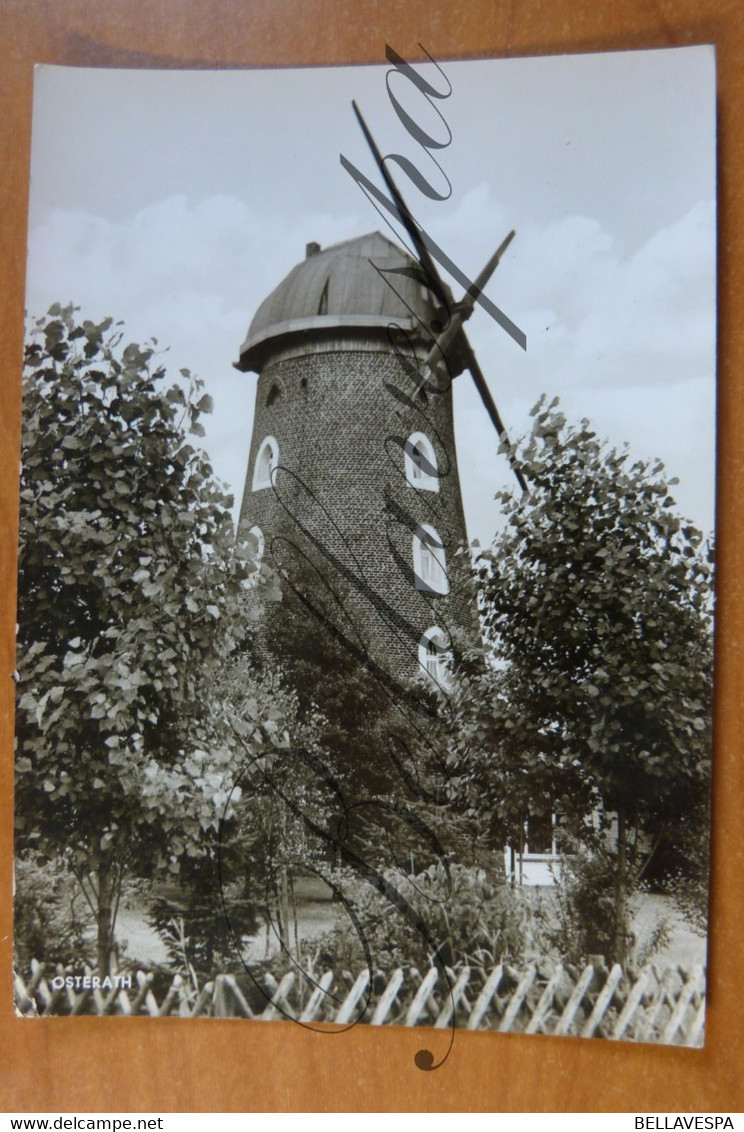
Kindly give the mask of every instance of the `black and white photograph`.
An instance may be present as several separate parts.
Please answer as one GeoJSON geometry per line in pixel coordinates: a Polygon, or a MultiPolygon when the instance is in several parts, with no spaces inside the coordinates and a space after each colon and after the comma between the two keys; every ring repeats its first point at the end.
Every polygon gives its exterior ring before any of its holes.
{"type": "Polygon", "coordinates": [[[419,1069],[437,1069],[467,1029],[704,1046],[713,657],[716,353],[716,140],[714,48],[704,47],[499,60],[408,60],[389,42],[380,66],[229,71],[151,71],[36,67],[28,238],[18,587],[14,925],[16,1013],[24,1015],[241,1018],[338,1031],[357,1025],[422,1027],[419,1069]]]}

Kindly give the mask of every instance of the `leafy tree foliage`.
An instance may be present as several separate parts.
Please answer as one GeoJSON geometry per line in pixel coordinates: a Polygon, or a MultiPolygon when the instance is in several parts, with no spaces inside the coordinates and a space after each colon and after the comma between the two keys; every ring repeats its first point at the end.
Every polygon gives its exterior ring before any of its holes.
{"type": "Polygon", "coordinates": [[[29,971],[32,960],[58,964],[79,966],[80,961],[90,959],[91,941],[91,912],[73,875],[69,870],[63,857],[38,859],[31,850],[17,854],[14,863],[14,959],[20,970],[29,971]]]}
{"type": "Polygon", "coordinates": [[[358,625],[353,630],[339,614],[336,594],[349,602],[348,586],[330,571],[317,553],[315,563],[308,552],[313,567],[291,565],[283,590],[281,606],[272,610],[263,627],[258,655],[267,669],[296,700],[303,718],[311,720],[324,746],[326,762],[337,779],[367,793],[390,789],[391,777],[386,756],[386,729],[389,725],[391,698],[364,662],[369,653],[368,643],[361,639],[358,625]],[[350,636],[351,650],[338,640],[334,632],[341,621],[341,631],[350,636]]]}
{"type": "Polygon", "coordinates": [[[322,941],[329,963],[341,963],[353,969],[365,960],[364,943],[378,968],[388,972],[398,966],[413,967],[424,973],[435,961],[435,956],[449,968],[466,963],[484,971],[503,961],[523,962],[526,943],[524,909],[512,891],[500,883],[494,884],[482,868],[453,863],[446,868],[438,861],[417,874],[402,875],[397,869],[386,873],[386,879],[426,927],[425,933],[383,893],[353,877],[344,889],[355,914],[356,923],[345,921],[322,941]]]}
{"type": "Polygon", "coordinates": [[[672,835],[680,816],[693,810],[707,793],[711,734],[712,617],[712,565],[702,532],[679,518],[662,463],[632,462],[627,450],[615,451],[602,444],[586,421],[570,427],[555,406],[542,402],[534,409],[534,425],[518,456],[529,490],[523,497],[500,493],[506,523],[491,552],[480,559],[478,579],[490,664],[465,683],[462,721],[465,738],[480,755],[474,774],[490,800],[500,831],[520,843],[519,829],[527,813],[561,811],[576,823],[599,805],[616,814],[615,958],[624,958],[627,899],[637,833],[672,835]]]}
{"type": "MultiPolygon", "coordinates": [[[[319,586],[310,571],[298,571],[286,581],[281,608],[271,612],[262,643],[262,659],[296,699],[297,713],[305,724],[305,749],[316,761],[314,774],[306,765],[304,786],[297,776],[296,796],[316,797],[307,810],[313,824],[326,832],[315,849],[314,865],[320,872],[340,863],[348,866],[345,875],[328,873],[328,880],[344,889],[355,866],[362,878],[366,864],[389,877],[396,874],[405,888],[407,876],[455,859],[470,864],[481,863],[472,816],[467,814],[458,755],[452,744],[452,721],[447,701],[423,675],[417,680],[391,686],[369,657],[375,654],[359,616],[353,626],[339,615],[339,609],[354,607],[340,577],[332,577],[319,586]],[[340,622],[346,643],[332,632],[340,622]],[[336,600],[328,599],[332,585],[336,600]]],[[[375,880],[367,878],[371,893],[376,893],[375,880]]],[[[300,775],[296,764],[290,773],[300,775]]]]}
{"type": "Polygon", "coordinates": [[[77,320],[74,308],[55,306],[35,324],[25,355],[18,620],[17,807],[19,843],[54,854],[64,849],[97,917],[99,968],[108,969],[120,884],[127,870],[178,869],[182,853],[201,854],[223,815],[232,784],[232,751],[214,744],[205,691],[210,674],[241,642],[246,621],[237,615],[256,567],[247,549],[235,544],[228,498],[204,455],[188,438],[205,434],[199,418],[213,407],[198,381],[183,369],[180,382],[169,384],[152,346],[124,345],[119,325],[77,320]]]}

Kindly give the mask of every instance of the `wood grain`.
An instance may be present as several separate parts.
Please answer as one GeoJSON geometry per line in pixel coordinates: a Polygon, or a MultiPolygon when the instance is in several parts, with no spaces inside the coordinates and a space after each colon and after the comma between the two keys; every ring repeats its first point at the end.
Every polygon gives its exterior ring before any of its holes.
{"type": "MultiPolygon", "coordinates": [[[[0,1105],[4,1111],[416,1111],[721,1111],[741,1109],[744,1091],[740,1069],[744,1032],[742,1003],[744,854],[740,835],[744,788],[740,755],[742,664],[742,540],[737,516],[742,483],[743,336],[737,333],[743,309],[744,8],[737,0],[523,0],[472,0],[468,5],[418,0],[238,0],[0,0],[0,381],[0,516],[3,528],[0,549],[0,742],[0,892],[0,1105]],[[295,1025],[202,1020],[14,1019],[11,1009],[11,766],[19,409],[32,73],[33,62],[102,66],[193,67],[381,62],[387,40],[405,57],[417,58],[419,40],[439,59],[596,51],[712,42],[717,45],[720,155],[719,474],[719,543],[714,858],[707,1045],[703,1052],[574,1039],[458,1032],[447,1064],[433,1073],[420,1072],[412,1060],[425,1035],[420,1032],[359,1027],[343,1034],[314,1033],[295,1025]]],[[[444,1049],[444,1033],[430,1038],[435,1053],[444,1049]]]]}

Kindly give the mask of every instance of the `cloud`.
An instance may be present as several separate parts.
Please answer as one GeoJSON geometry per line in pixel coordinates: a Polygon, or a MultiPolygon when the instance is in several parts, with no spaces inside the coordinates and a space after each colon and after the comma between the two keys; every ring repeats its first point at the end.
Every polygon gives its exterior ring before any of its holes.
{"type": "MultiPolygon", "coordinates": [[[[571,214],[544,224],[524,222],[488,287],[488,294],[528,335],[525,354],[483,310],[477,309],[467,330],[509,430],[517,434],[529,426],[528,410],[542,392],[559,395],[569,417],[589,416],[614,442],[628,441],[640,457],[661,456],[681,479],[680,497],[690,515],[705,527],[713,524],[711,501],[715,326],[715,208],[703,202],[633,250],[622,249],[596,219],[571,214]]],[[[255,308],[301,258],[309,239],[327,245],[376,227],[376,213],[339,216],[317,212],[274,218],[238,197],[212,196],[197,200],[176,194],[147,206],[128,218],[114,221],[79,210],[54,210],[30,235],[27,297],[29,314],[39,314],[55,301],[76,301],[86,317],[115,316],[134,341],[156,336],[170,368],[188,367],[204,379],[215,397],[215,413],[207,423],[206,445],[218,475],[231,485],[239,502],[251,435],[255,376],[236,372],[233,366],[255,308]]],[[[510,470],[499,465],[492,425],[465,375],[456,383],[458,448],[466,510],[472,536],[488,542],[494,530],[493,494],[510,470]]],[[[433,237],[473,279],[509,229],[509,221],[488,185],[482,184],[426,219],[433,237]]]]}
{"type": "Polygon", "coordinates": [[[123,321],[128,339],[142,341],[155,337],[165,353],[162,361],[174,374],[184,366],[204,379],[215,399],[215,413],[204,422],[207,432],[205,443],[218,476],[231,486],[239,506],[251,434],[256,377],[238,373],[233,367],[253,314],[262,299],[304,255],[305,244],[312,238],[325,245],[347,238],[360,230],[357,218],[318,213],[287,220],[272,219],[236,197],[214,196],[195,202],[182,195],[175,195],[145,207],[130,217],[116,222],[81,210],[53,210],[30,235],[27,284],[27,310],[34,317],[47,310],[52,303],[74,301],[84,317],[98,319],[108,315],[123,321]]]}
{"type": "Polygon", "coordinates": [[[602,357],[606,374],[620,380],[630,372],[635,379],[654,384],[674,383],[711,371],[715,341],[715,208],[712,202],[699,204],[677,222],[659,231],[632,256],[613,265],[579,327],[577,349],[579,358],[602,357]]]}
{"type": "MultiPolygon", "coordinates": [[[[600,433],[618,445],[627,441],[638,459],[660,457],[681,481],[677,494],[680,509],[708,530],[713,524],[715,373],[715,205],[704,201],[630,251],[621,247],[596,219],[569,215],[542,225],[523,223],[488,287],[488,295],[528,334],[525,354],[483,310],[477,310],[468,326],[469,336],[506,424],[515,437],[529,428],[529,409],[543,392],[559,396],[569,419],[590,418],[600,433]]],[[[494,458],[494,430],[466,374],[456,384],[457,435],[467,440],[458,447],[468,523],[474,536],[489,542],[496,519],[492,493],[512,476],[504,462],[494,458]]],[[[442,227],[447,232],[446,250],[462,249],[463,261],[473,278],[508,228],[503,211],[487,186],[481,185],[453,210],[442,227]]]]}
{"type": "MultiPolygon", "coordinates": [[[[637,383],[672,384],[713,372],[715,341],[715,205],[703,201],[674,223],[660,230],[633,252],[623,252],[596,219],[569,215],[544,225],[523,225],[488,287],[488,294],[528,335],[528,360],[522,376],[537,387],[548,373],[558,387],[637,383]]],[[[474,232],[494,234],[494,244],[506,230],[502,210],[483,187],[469,196],[467,213],[453,215],[452,244],[469,250],[474,232]]],[[[473,323],[486,351],[497,351],[504,358],[504,332],[480,311],[473,323]]],[[[482,242],[478,260],[469,265],[473,275],[488,257],[482,242]]]]}

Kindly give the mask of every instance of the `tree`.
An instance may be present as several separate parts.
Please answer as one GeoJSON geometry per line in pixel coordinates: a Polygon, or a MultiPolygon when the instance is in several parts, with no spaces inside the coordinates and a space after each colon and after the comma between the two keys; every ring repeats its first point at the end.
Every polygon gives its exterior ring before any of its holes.
{"type": "Polygon", "coordinates": [[[370,794],[391,790],[391,775],[387,752],[386,731],[390,723],[391,696],[364,664],[368,649],[357,628],[352,628],[338,610],[349,600],[349,586],[319,558],[307,553],[308,562],[297,566],[284,582],[281,607],[272,610],[262,627],[257,655],[266,669],[294,695],[304,716],[318,721],[329,766],[339,781],[370,794]],[[340,631],[349,637],[350,648],[339,642],[333,631],[340,626],[340,631]]]}
{"type": "Polygon", "coordinates": [[[233,782],[234,752],[217,742],[209,714],[209,675],[244,639],[247,621],[242,615],[256,566],[247,548],[235,543],[228,498],[204,455],[187,436],[205,434],[199,416],[212,410],[211,399],[185,369],[179,383],[169,384],[152,346],[123,345],[121,329],[110,320],[78,322],[74,308],[56,305],[35,326],[25,352],[19,563],[17,761],[18,844],[67,858],[96,916],[98,969],[108,973],[121,883],[130,868],[148,872],[163,867],[176,874],[182,853],[202,854],[224,815],[233,782]]]}
{"type": "Polygon", "coordinates": [[[614,959],[625,958],[627,901],[639,835],[671,835],[681,815],[691,813],[707,793],[711,729],[712,628],[712,564],[702,533],[678,517],[662,463],[632,462],[627,449],[617,451],[602,444],[585,420],[575,427],[543,399],[533,411],[535,426],[517,456],[529,489],[523,497],[500,493],[506,525],[478,566],[478,583],[490,664],[472,676],[467,694],[480,707],[477,715],[465,708],[465,735],[481,756],[479,765],[503,828],[515,832],[527,812],[561,810],[578,825],[596,806],[616,815],[614,959]]]}

